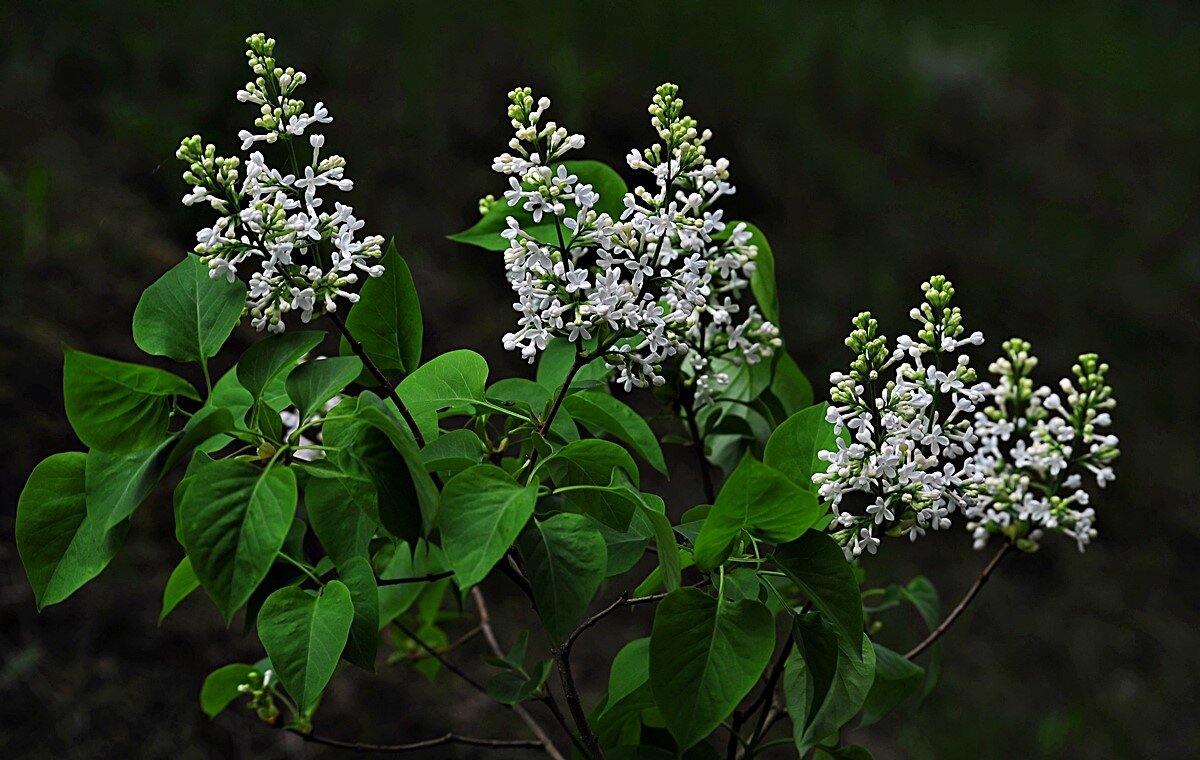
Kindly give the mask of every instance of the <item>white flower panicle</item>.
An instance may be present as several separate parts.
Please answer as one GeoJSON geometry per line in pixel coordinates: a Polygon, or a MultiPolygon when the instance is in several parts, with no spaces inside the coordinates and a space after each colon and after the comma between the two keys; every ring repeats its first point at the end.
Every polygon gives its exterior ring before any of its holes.
{"type": "Polygon", "coordinates": [[[1090,495],[1084,488],[1085,478],[1091,477],[1101,489],[1115,477],[1112,465],[1119,455],[1117,436],[1100,432],[1111,425],[1110,410],[1116,406],[1104,377],[1109,367],[1094,354],[1082,354],[1072,369],[1075,379],[1062,378],[1057,393],[1047,386],[1035,388],[1030,376],[1037,363],[1028,343],[1016,337],[1003,344],[1005,354],[988,368],[997,378],[995,384],[983,386],[989,404],[977,412],[974,426],[980,442],[975,462],[984,479],[979,500],[965,510],[977,549],[985,546],[990,535],[997,532],[1027,549],[1035,549],[1044,531],[1057,531],[1075,540],[1081,552],[1096,534],[1090,495]]]}
{"type": "Polygon", "coordinates": [[[913,541],[927,531],[949,528],[951,513],[974,506],[983,480],[973,456],[978,438],[972,426],[973,412],[984,396],[966,354],[955,354],[962,346],[983,344],[983,333],[965,334],[959,309],[949,305],[955,290],[945,277],[935,276],[922,286],[926,300],[910,314],[920,326],[916,339],[902,335],[891,352],[869,311],[856,316],[846,344],[856,355],[848,373],[832,373],[831,402],[826,416],[839,436],[836,451],[821,452],[821,458],[829,463],[826,472],[813,474],[822,499],[828,500],[837,518],[830,527],[850,558],[877,551],[881,535],[906,535],[913,541]],[[846,497],[857,494],[852,505],[846,497]]]}
{"type": "Polygon", "coordinates": [[[333,120],[322,102],[306,112],[304,102],[293,97],[297,88],[307,80],[303,72],[277,66],[274,54],[275,41],[257,33],[247,39],[249,64],[255,76],[238,94],[238,100],[260,106],[260,116],[253,122],[260,132],[240,131],[243,152],[259,144],[286,142],[292,169],[287,174],[269,166],[261,152],[251,152],[242,175],[240,158],[218,156],[214,145],[203,145],[199,136],[184,138],[176,156],[189,165],[182,178],[193,188],[183,199],[185,206],[205,202],[220,215],[214,224],[199,231],[195,250],[215,278],[225,277],[232,282],[248,262],[257,269],[250,274],[247,310],[255,329],[282,333],[286,313],[299,311],[303,323],[320,314],[336,311],[338,297],[357,302],[357,294],[349,290],[363,273],[373,277],[381,274],[382,236],[356,237],[364,225],[350,206],[335,201],[330,209],[318,192],[351,190],[354,184],[345,174],[345,160],[339,155],[322,155],[325,137],[310,130],[333,120]],[[301,168],[298,157],[307,149],[310,161],[301,168]]]}
{"type": "MultiPolygon", "coordinates": [[[[511,91],[508,114],[516,131],[508,152],[494,158],[493,169],[509,176],[510,188],[503,196],[508,205],[527,211],[534,227],[525,228],[514,216],[507,219],[505,262],[507,276],[517,297],[518,329],[504,336],[504,345],[532,362],[556,335],[589,346],[617,371],[616,380],[627,389],[663,384],[662,362],[697,348],[692,366],[705,388],[712,384],[704,373],[708,355],[736,352],[739,360],[758,361],[779,345],[778,332],[753,306],[744,309],[736,302],[748,285],[756,252],[743,225],[727,234],[715,202],[735,191],[728,181],[728,161],[706,156],[710,131],[699,132],[695,120],[683,114],[677,86],[666,83],[658,88],[648,111],[660,142],[627,158],[630,168],[651,172],[656,182],[653,191],[640,186],[625,195],[619,219],[598,209],[598,189],[581,181],[560,161],[567,152],[585,146],[585,138],[543,118],[551,102],[546,98],[535,99],[527,87],[511,91]]],[[[479,203],[484,214],[498,201],[489,196],[479,203]]]]}

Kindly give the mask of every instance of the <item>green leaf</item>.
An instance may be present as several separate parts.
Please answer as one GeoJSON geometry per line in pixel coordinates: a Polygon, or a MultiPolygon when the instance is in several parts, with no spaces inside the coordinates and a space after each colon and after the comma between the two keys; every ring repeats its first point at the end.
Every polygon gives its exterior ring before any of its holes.
{"type": "Polygon", "coordinates": [[[793,540],[802,535],[821,516],[821,508],[812,492],[799,487],[778,471],[760,462],[747,454],[724,484],[694,545],[694,558],[697,566],[710,571],[727,559],[735,540],[743,530],[771,543],[781,543],[793,540]]]}
{"type": "Polygon", "coordinates": [[[276,590],[264,603],[258,617],[258,634],[275,670],[284,686],[296,701],[302,713],[308,714],[333,674],[348,638],[355,612],[349,589],[341,581],[330,581],[317,593],[290,586],[276,590]]]}
{"type": "MultiPolygon", "coordinates": [[[[852,646],[839,638],[838,662],[836,672],[828,694],[816,712],[816,716],[806,729],[803,721],[793,720],[793,736],[797,747],[802,754],[816,744],[836,735],[840,728],[861,709],[874,680],[875,670],[875,652],[867,636],[862,636],[859,646],[852,646]]],[[[793,651],[785,663],[783,690],[789,715],[808,715],[812,693],[808,686],[811,682],[806,662],[797,649],[793,651]]]]}
{"type": "Polygon", "coordinates": [[[310,476],[305,486],[305,504],[310,525],[325,551],[337,567],[341,567],[355,557],[367,557],[369,542],[375,533],[376,523],[371,514],[378,514],[375,487],[369,480],[339,473],[310,476]]]}
{"type": "Polygon", "coordinates": [[[593,390],[585,390],[565,397],[564,406],[574,419],[596,432],[607,433],[628,446],[656,470],[665,475],[667,471],[661,448],[655,435],[643,417],[627,405],[604,392],[593,390]]]}
{"type": "Polygon", "coordinates": [[[629,642],[617,654],[612,662],[609,676],[607,700],[608,705],[615,705],[647,684],[650,678],[650,637],[643,637],[629,642]]]}
{"type": "MultiPolygon", "coordinates": [[[[606,543],[607,555],[606,577],[611,578],[629,571],[645,554],[647,547],[654,538],[655,532],[649,518],[641,507],[635,512],[626,531],[617,531],[597,521],[595,523],[606,543]]],[[[642,502],[653,509],[662,501],[651,494],[642,494],[642,502]]]]}
{"type": "MultiPolygon", "coordinates": [[[[499,235],[507,227],[506,218],[512,216],[519,220],[523,230],[542,243],[558,244],[559,240],[554,221],[549,215],[539,223],[535,224],[530,213],[523,210],[520,205],[509,206],[506,201],[500,200],[473,226],[461,232],[447,236],[451,240],[476,246],[491,251],[504,251],[508,246],[508,241],[499,235]]],[[[585,160],[560,162],[571,173],[577,175],[580,184],[591,184],[600,197],[595,209],[599,213],[609,213],[614,219],[618,218],[623,210],[623,201],[627,188],[624,181],[617,172],[607,165],[596,161],[585,160]]],[[[563,235],[569,235],[569,231],[563,229],[563,235]]]]}
{"type": "Polygon", "coordinates": [[[544,520],[531,520],[519,538],[518,547],[525,564],[538,613],[555,643],[562,643],[583,616],[604,579],[607,555],[604,539],[589,518],[579,514],[561,513],[544,520]]]}
{"type": "MultiPolygon", "coordinates": [[[[927,578],[920,576],[911,580],[906,586],[899,589],[900,596],[910,602],[917,610],[931,633],[941,622],[940,602],[937,590],[927,578]]],[[[922,690],[922,699],[927,699],[939,680],[944,660],[944,649],[939,641],[930,648],[930,657],[922,690]]]]}
{"type": "Polygon", "coordinates": [[[230,283],[226,278],[211,279],[207,268],[196,255],[190,254],[145,290],[138,302],[133,318],[133,335],[135,343],[148,354],[166,356],[181,362],[200,362],[215,356],[240,321],[246,300],[246,286],[240,279],[230,283]]]}
{"type": "Polygon", "coordinates": [[[370,672],[374,672],[379,640],[379,591],[372,566],[365,557],[353,557],[338,566],[339,577],[349,590],[354,610],[354,616],[344,654],[346,660],[370,672]]]}
{"type": "Polygon", "coordinates": [[[455,581],[459,588],[466,589],[480,582],[503,557],[532,515],[537,498],[537,485],[521,486],[500,468],[489,464],[480,464],[463,471],[445,483],[438,521],[441,531],[443,549],[450,567],[455,573],[455,581]]]}
{"type": "Polygon", "coordinates": [[[811,406],[814,400],[812,385],[791,356],[786,350],[780,350],[774,362],[774,373],[769,387],[770,395],[778,406],[776,420],[784,420],[801,409],[811,406]]]}
{"type": "Polygon", "coordinates": [[[200,694],[200,702],[202,710],[208,717],[214,718],[223,711],[238,697],[243,694],[237,688],[242,685],[252,683],[251,674],[256,672],[255,666],[238,663],[224,666],[210,673],[204,681],[200,694]]]}
{"type": "Polygon", "coordinates": [[[818,457],[822,451],[836,451],[838,437],[834,432],[834,426],[825,419],[828,403],[823,402],[797,412],[778,427],[768,440],[764,454],[764,461],[769,465],[786,474],[797,484],[807,489],[816,491],[812,479],[813,474],[826,471],[828,464],[818,457]]]}
{"type": "Polygon", "coordinates": [[[794,617],[793,623],[797,652],[801,656],[808,675],[808,713],[793,715],[793,721],[804,728],[811,724],[830,691],[838,668],[839,640],[829,623],[817,611],[794,617]]]}
{"type": "Polygon", "coordinates": [[[855,642],[861,637],[863,629],[863,613],[858,581],[842,550],[833,539],[824,533],[809,532],[794,541],[779,547],[772,556],[773,562],[778,565],[832,624],[845,642],[855,642]]]}
{"type": "Polygon", "coordinates": [[[17,549],[33,589],[39,610],[63,600],[101,572],[112,559],[124,538],[125,525],[113,530],[106,529],[104,518],[88,516],[85,493],[86,454],[77,452],[54,454],[36,465],[19,497],[15,522],[15,534],[17,549]]]}
{"type": "Polygon", "coordinates": [[[436,437],[438,413],[444,411],[461,411],[485,400],[485,389],[488,373],[488,367],[485,359],[477,353],[467,350],[457,350],[437,356],[408,375],[397,387],[397,393],[414,417],[426,439],[431,440],[436,437]]]}
{"type": "Polygon", "coordinates": [[[542,461],[537,470],[547,469],[558,487],[577,486],[590,487],[564,493],[569,504],[619,531],[626,530],[640,500],[632,490],[639,482],[638,470],[629,453],[622,447],[612,442],[598,439],[585,439],[568,444],[542,461]],[[633,488],[623,488],[619,477],[614,478],[614,471],[628,478],[633,488]]]}
{"type": "Polygon", "coordinates": [[[236,367],[236,376],[239,383],[254,399],[262,398],[265,391],[276,378],[284,376],[307,354],[321,343],[326,334],[318,331],[294,332],[289,331],[269,337],[254,344],[242,354],[236,367]]]}
{"type": "Polygon", "coordinates": [[[227,620],[243,605],[266,576],[291,527],[297,505],[296,477],[290,468],[279,466],[263,468],[242,460],[224,459],[205,465],[192,476],[179,505],[182,539],[196,574],[227,620]]]}
{"type": "Polygon", "coordinates": [[[779,326],[779,304],[777,292],[774,256],[771,248],[761,230],[751,223],[738,221],[726,222],[725,230],[715,235],[714,239],[720,240],[729,238],[740,225],[745,225],[745,231],[751,234],[748,244],[756,246],[755,270],[751,276],[751,289],[762,313],[766,319],[779,326]]]}
{"type": "Polygon", "coordinates": [[[392,535],[412,542],[427,535],[435,523],[438,506],[438,493],[420,457],[419,451],[408,429],[394,417],[387,407],[374,394],[362,393],[352,423],[325,433],[326,444],[341,448],[337,455],[338,463],[346,473],[374,483],[377,497],[374,502],[364,500],[357,503],[365,509],[378,508],[370,516],[392,535]]]}
{"type": "Polygon", "coordinates": [[[173,396],[179,396],[199,400],[195,389],[183,379],[160,369],[108,359],[72,349],[64,344],[64,401],[68,418],[79,439],[90,448],[116,454],[123,454],[148,448],[160,442],[166,437],[173,396]]]}
{"type": "MultiPolygon", "coordinates": [[[[443,572],[447,569],[441,550],[425,541],[418,541],[413,549],[406,543],[397,544],[391,557],[381,571],[379,577],[385,580],[419,577],[443,572]]],[[[449,583],[449,578],[431,582],[421,582],[387,585],[379,587],[380,621],[381,628],[409,609],[428,588],[435,586],[446,587],[449,583]]]]}
{"type": "Polygon", "coordinates": [[[191,559],[185,556],[173,571],[169,578],[163,594],[161,611],[157,622],[161,624],[165,618],[180,602],[194,591],[200,585],[191,564],[191,559]]]}
{"type": "Polygon", "coordinates": [[[546,660],[533,667],[533,675],[526,674],[523,670],[506,670],[499,673],[489,679],[486,685],[486,690],[489,697],[501,704],[514,705],[524,701],[536,694],[550,674],[552,669],[552,661],[546,660]]]}
{"type": "Polygon", "coordinates": [[[652,527],[657,550],[657,559],[663,585],[667,591],[673,591],[681,586],[682,565],[677,541],[669,519],[664,512],[659,512],[643,505],[643,514],[652,527]]]}
{"type": "Polygon", "coordinates": [[[420,456],[427,469],[432,472],[460,470],[481,462],[485,453],[484,444],[476,433],[467,429],[455,429],[447,432],[429,442],[420,452],[420,456]]]}
{"type": "Polygon", "coordinates": [[[897,706],[907,697],[919,689],[924,678],[924,669],[895,652],[875,642],[873,646],[876,660],[875,679],[865,701],[861,726],[867,726],[876,722],[897,706]]]}
{"type": "MultiPolygon", "coordinates": [[[[423,323],[420,302],[410,269],[391,242],[381,262],[386,269],[381,276],[366,279],[360,291],[360,300],[352,307],[346,319],[347,330],[361,343],[367,354],[384,373],[412,373],[420,364],[423,336],[423,323]]],[[[349,343],[343,338],[340,351],[344,356],[350,353],[349,343]]]]}
{"type": "MultiPolygon", "coordinates": [[[[556,394],[562,387],[570,370],[576,359],[576,355],[579,345],[559,336],[551,340],[539,356],[536,374],[536,382],[545,388],[547,393],[556,394]]],[[[577,389],[596,384],[611,372],[602,357],[598,357],[582,367],[576,374],[571,383],[571,389],[577,389]]]]}
{"type": "Polygon", "coordinates": [[[325,403],[334,397],[355,379],[362,370],[362,363],[356,356],[319,359],[300,364],[287,375],[286,386],[288,395],[298,409],[300,420],[307,420],[322,409],[325,403]]]}
{"type": "Polygon", "coordinates": [[[736,707],[755,685],[770,659],[775,639],[773,617],[765,605],[753,600],[722,602],[697,589],[681,588],[670,593],[659,603],[650,640],[649,674],[655,701],[668,727],[681,749],[689,748],[710,734],[736,707]]]}

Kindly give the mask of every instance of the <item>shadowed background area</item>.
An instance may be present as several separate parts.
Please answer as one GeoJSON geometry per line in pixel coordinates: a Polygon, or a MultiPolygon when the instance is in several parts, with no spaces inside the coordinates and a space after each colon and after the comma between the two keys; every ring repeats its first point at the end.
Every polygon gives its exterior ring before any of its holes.
{"type": "MultiPolygon", "coordinates": [[[[279,39],[278,58],[310,75],[302,97],[330,106],[329,147],[348,158],[355,207],[370,232],[393,236],[414,271],[425,309],[426,357],[464,346],[487,356],[494,378],[531,371],[499,345],[513,318],[499,258],[443,238],[475,221],[477,197],[505,186],[488,168],[509,137],[504,92],[525,82],[555,100],[552,118],[589,137],[585,155],[622,167],[625,152],[652,141],[644,105],[661,80],[680,84],[690,112],[716,133],[711,150],[730,158],[738,191],[726,213],[759,224],[777,254],[784,333],[791,351],[824,398],[823,378],[850,358],[841,343],[853,313],[871,307],[890,336],[910,330],[906,315],[927,275],[942,271],[954,280],[968,325],[990,339],[977,364],[1014,333],[1033,341],[1046,382],[1064,374],[1079,351],[1097,351],[1111,364],[1123,458],[1099,505],[1101,537],[1084,556],[1063,540],[1008,562],[947,640],[946,673],[932,699],[847,736],[882,757],[1182,757],[1200,753],[1196,724],[1198,505],[1196,378],[1200,369],[1200,139],[1200,10],[1179,4],[872,3],[809,11],[756,3],[657,5],[632,11],[614,4],[316,4],[171,7],[147,2],[0,5],[0,146],[0,705],[0,755],[7,757],[332,757],[234,713],[209,722],[195,700],[205,673],[259,651],[197,594],[156,628],[162,586],[179,557],[165,487],[139,511],[123,551],[105,573],[66,602],[38,615],[11,537],[17,494],[37,460],[78,445],[62,412],[60,343],[126,360],[142,360],[130,337],[130,318],[140,291],[187,252],[209,213],[184,207],[175,150],[181,136],[199,133],[229,154],[255,112],[233,96],[247,77],[242,39],[259,29],[279,39]]],[[[336,678],[318,721],[325,733],[368,741],[413,740],[450,730],[518,736],[524,728],[443,673],[435,686],[410,669],[390,668],[377,681],[349,670],[336,678]]],[[[869,564],[869,580],[882,585],[925,573],[949,605],[985,560],[958,529],[912,545],[892,540],[869,564]]],[[[603,684],[612,652],[650,628],[647,609],[591,633],[576,658],[582,683],[603,684]]],[[[502,577],[487,582],[506,641],[529,613],[502,577]]],[[[675,516],[701,499],[691,470],[660,488],[675,516]]],[[[243,349],[255,336],[244,327],[227,348],[243,349]]]]}

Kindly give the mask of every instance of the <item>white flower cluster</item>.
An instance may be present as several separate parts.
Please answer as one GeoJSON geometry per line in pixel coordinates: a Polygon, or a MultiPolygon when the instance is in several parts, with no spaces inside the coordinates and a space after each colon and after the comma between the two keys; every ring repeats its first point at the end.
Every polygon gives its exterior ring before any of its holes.
{"type": "MultiPolygon", "coordinates": [[[[625,195],[619,219],[597,209],[600,194],[559,162],[567,152],[584,146],[584,138],[542,118],[551,101],[534,98],[528,87],[511,91],[508,114],[516,131],[508,152],[495,158],[492,169],[511,176],[505,201],[526,211],[534,226],[524,225],[514,217],[507,217],[505,263],[507,276],[517,297],[518,329],[504,336],[504,346],[533,361],[555,335],[595,347],[594,352],[603,355],[625,389],[663,383],[662,361],[707,344],[753,363],[779,346],[778,331],[751,306],[743,312],[736,300],[747,286],[756,250],[743,226],[723,236],[722,212],[713,208],[718,199],[735,191],[728,181],[728,161],[706,156],[710,131],[699,132],[695,120],[685,115],[676,85],[660,85],[648,110],[661,143],[629,155],[628,166],[654,174],[655,190],[640,187],[625,195]]],[[[692,366],[702,375],[708,359],[702,352],[692,366]]]]}
{"type": "Polygon", "coordinates": [[[364,226],[351,207],[335,201],[331,210],[317,193],[323,190],[350,191],[354,183],[345,176],[345,160],[339,155],[321,156],[325,136],[311,132],[312,127],[333,121],[326,107],[318,102],[310,112],[292,95],[306,80],[304,73],[278,67],[274,57],[275,41],[257,33],[247,39],[249,64],[256,77],[238,93],[238,100],[261,106],[255,124],[262,132],[240,131],[243,151],[259,143],[286,142],[292,171],[288,174],[268,166],[262,152],[251,152],[242,178],[239,158],[218,156],[214,145],[202,145],[199,135],[184,139],[176,155],[189,166],[183,177],[193,189],[182,199],[185,205],[208,203],[220,216],[214,224],[199,231],[195,251],[209,267],[212,278],[226,277],[232,282],[248,259],[260,268],[250,275],[247,309],[255,329],[283,332],[285,314],[297,310],[305,323],[315,314],[337,311],[336,297],[355,302],[359,296],[347,289],[358,281],[360,271],[374,277],[381,274],[382,236],[355,237],[364,226]],[[307,147],[310,161],[302,169],[296,156],[307,147]]]}
{"type": "Polygon", "coordinates": [[[1083,354],[1073,368],[1075,383],[1066,377],[1058,383],[1062,396],[1045,385],[1034,389],[1031,374],[1038,360],[1029,354],[1030,344],[1016,337],[1002,344],[1006,354],[988,367],[998,381],[983,388],[990,404],[976,413],[975,429],[980,441],[975,463],[984,480],[979,500],[965,510],[977,549],[984,547],[991,533],[999,533],[1027,548],[1035,548],[1043,531],[1057,531],[1075,540],[1081,552],[1096,534],[1093,525],[1095,515],[1088,492],[1083,489],[1085,475],[1090,474],[1101,489],[1115,477],[1111,464],[1119,455],[1117,436],[1100,432],[1111,425],[1110,410],[1116,405],[1104,377],[1109,367],[1094,354],[1083,354]]]}
{"type": "Polygon", "coordinates": [[[820,453],[829,464],[826,472],[813,474],[822,499],[828,500],[837,518],[830,527],[850,558],[877,551],[881,534],[906,535],[913,541],[927,531],[949,528],[951,512],[973,507],[983,479],[972,456],[978,437],[972,426],[972,413],[984,397],[966,355],[954,353],[967,344],[982,345],[982,332],[965,336],[959,308],[949,306],[955,290],[945,277],[935,276],[922,286],[926,300],[910,314],[921,326],[916,339],[902,335],[890,353],[875,321],[867,311],[856,316],[846,344],[857,356],[847,373],[832,373],[831,403],[826,416],[838,435],[837,450],[820,453]],[[861,505],[854,510],[845,505],[845,496],[860,493],[861,505]]]}

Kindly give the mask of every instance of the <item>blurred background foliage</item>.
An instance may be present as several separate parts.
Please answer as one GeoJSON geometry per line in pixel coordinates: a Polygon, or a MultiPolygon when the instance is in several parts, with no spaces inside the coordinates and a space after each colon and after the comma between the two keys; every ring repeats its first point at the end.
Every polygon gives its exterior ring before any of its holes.
{"type": "MultiPolygon", "coordinates": [[[[1185,757],[1200,753],[1196,724],[1198,503],[1196,378],[1200,369],[1200,140],[1200,9],[1185,3],[847,3],[813,7],[779,3],[305,3],[175,4],[128,2],[0,3],[0,235],[0,755],[8,757],[279,757],[323,754],[231,714],[211,723],[197,710],[196,693],[209,669],[255,653],[204,601],[192,600],[156,629],[161,587],[179,556],[164,496],[138,514],[125,550],[99,580],[39,617],[11,539],[16,496],[33,464],[53,451],[77,446],[61,408],[61,343],[120,358],[137,359],[128,324],[139,292],[187,251],[207,212],[184,208],[175,151],[180,137],[198,132],[229,153],[254,112],[233,97],[246,76],[242,39],[260,29],[280,39],[280,59],[310,74],[304,98],[326,101],[336,118],[327,135],[357,183],[352,202],[372,231],[394,237],[414,270],[426,312],[426,355],[468,346],[490,358],[494,377],[530,371],[498,344],[512,317],[499,259],[443,239],[474,221],[476,198],[504,187],[488,166],[508,138],[504,93],[524,82],[555,99],[554,118],[589,137],[586,155],[620,166],[628,148],[650,143],[645,105],[657,82],[679,82],[691,112],[716,133],[712,150],[731,159],[738,188],[727,213],[757,222],[777,253],[785,339],[815,384],[849,359],[841,344],[853,313],[872,307],[891,336],[908,330],[906,313],[926,275],[943,271],[955,281],[970,329],[985,330],[993,352],[1012,333],[1032,340],[1047,382],[1066,372],[1077,352],[1095,350],[1111,362],[1124,455],[1117,480],[1099,505],[1101,538],[1083,557],[1063,541],[1007,565],[947,641],[947,674],[929,703],[850,735],[881,757],[1185,757]]],[[[393,669],[376,682],[355,672],[339,677],[319,720],[332,734],[368,740],[416,739],[444,730],[515,732],[505,715],[446,679],[433,687],[411,670],[393,669]]],[[[869,563],[870,580],[882,584],[926,573],[953,600],[984,560],[957,531],[908,546],[896,542],[869,563]]],[[[649,628],[646,615],[631,613],[577,656],[583,682],[603,683],[608,655],[649,628]]],[[[692,477],[660,485],[675,515],[699,500],[692,477]]],[[[500,581],[497,615],[516,624],[528,613],[500,581]]],[[[916,633],[884,632],[902,643],[916,633]]]]}

